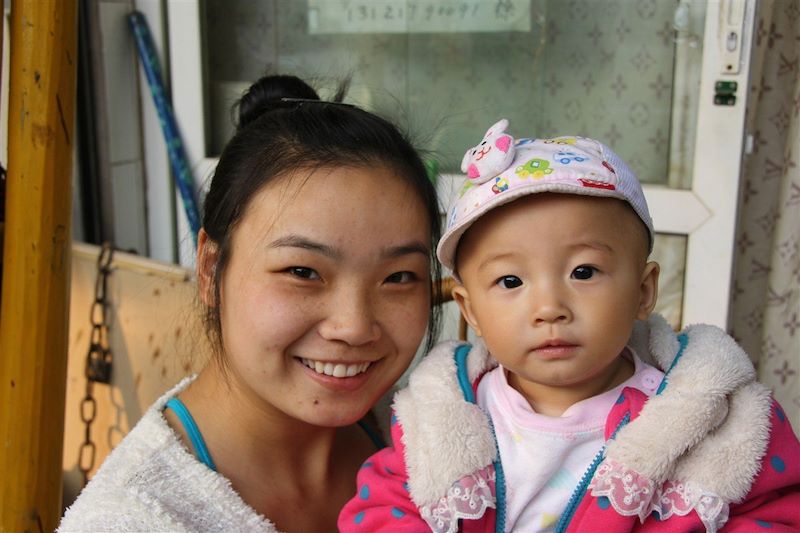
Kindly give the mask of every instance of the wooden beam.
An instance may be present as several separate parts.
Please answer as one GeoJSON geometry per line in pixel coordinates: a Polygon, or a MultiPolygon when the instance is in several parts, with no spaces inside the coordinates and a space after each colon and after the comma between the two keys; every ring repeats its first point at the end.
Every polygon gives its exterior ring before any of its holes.
{"type": "Polygon", "coordinates": [[[15,0],[12,5],[10,36],[9,154],[2,296],[0,307],[0,406],[0,531],[52,531],[58,524],[61,515],[62,459],[66,379],[71,223],[71,180],[76,80],[77,0],[15,0]]]}
{"type": "MultiPolygon", "coordinates": [[[[5,11],[0,5],[0,17],[2,18],[0,21],[0,62],[2,63],[3,50],[4,38],[3,40],[4,34],[5,11]]],[[[0,84],[2,84],[2,66],[0,63],[0,79],[0,84]]],[[[0,116],[0,119],[5,120],[7,119],[4,117],[0,116]]]]}

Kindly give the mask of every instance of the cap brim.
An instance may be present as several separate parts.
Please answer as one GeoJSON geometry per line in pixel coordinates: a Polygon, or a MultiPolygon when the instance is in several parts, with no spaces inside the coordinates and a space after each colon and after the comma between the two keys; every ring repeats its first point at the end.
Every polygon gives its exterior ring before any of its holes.
{"type": "Polygon", "coordinates": [[[568,183],[558,182],[533,182],[504,192],[495,196],[475,210],[467,217],[462,220],[444,233],[437,246],[437,256],[441,263],[452,271],[455,271],[455,254],[460,239],[473,223],[490,211],[524,196],[548,192],[587,196],[615,198],[626,201],[624,194],[616,190],[576,186],[568,183]]]}

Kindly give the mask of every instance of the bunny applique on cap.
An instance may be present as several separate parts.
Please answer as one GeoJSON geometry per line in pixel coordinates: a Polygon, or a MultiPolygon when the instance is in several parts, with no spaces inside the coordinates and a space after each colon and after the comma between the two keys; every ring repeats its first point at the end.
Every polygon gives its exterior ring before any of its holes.
{"type": "Polygon", "coordinates": [[[514,138],[505,132],[509,124],[508,119],[501,119],[487,131],[481,143],[467,151],[462,159],[461,170],[466,173],[469,179],[476,184],[482,184],[504,171],[514,159],[515,151],[514,138]]]}

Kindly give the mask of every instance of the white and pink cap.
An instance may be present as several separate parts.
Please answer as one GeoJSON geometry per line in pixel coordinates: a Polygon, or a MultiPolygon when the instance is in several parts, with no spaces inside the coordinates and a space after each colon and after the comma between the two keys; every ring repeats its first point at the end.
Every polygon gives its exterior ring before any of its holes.
{"type": "Polygon", "coordinates": [[[444,266],[454,271],[455,254],[460,238],[477,219],[493,209],[526,195],[548,192],[615,198],[628,202],[646,226],[649,234],[649,247],[652,252],[654,231],[646,200],[640,183],[635,174],[619,156],[599,141],[577,136],[564,136],[548,139],[519,139],[515,141],[505,132],[508,122],[504,119],[492,127],[479,145],[468,150],[462,163],[462,169],[472,169],[449,211],[445,231],[437,247],[437,256],[444,266]],[[483,160],[493,159],[495,169],[474,160],[479,156],[483,160]],[[476,172],[476,166],[482,171],[476,172]]]}

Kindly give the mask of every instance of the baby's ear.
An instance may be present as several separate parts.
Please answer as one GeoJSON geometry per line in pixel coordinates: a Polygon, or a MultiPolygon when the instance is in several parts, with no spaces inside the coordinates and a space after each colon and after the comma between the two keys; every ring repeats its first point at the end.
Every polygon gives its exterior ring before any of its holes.
{"type": "Polygon", "coordinates": [[[199,297],[204,304],[209,307],[214,307],[217,305],[214,287],[216,283],[216,270],[219,257],[219,247],[208,235],[202,227],[198,234],[198,243],[196,265],[196,272],[198,285],[199,297]]]}
{"type": "Polygon", "coordinates": [[[453,300],[457,303],[462,315],[478,336],[481,336],[481,330],[473,312],[471,300],[467,289],[462,285],[456,285],[452,291],[453,300]]]}
{"type": "Polygon", "coordinates": [[[645,264],[642,275],[640,287],[640,299],[639,306],[636,318],[640,320],[646,320],[652,312],[657,302],[658,290],[658,283],[660,271],[660,265],[656,262],[652,261],[645,264]]]}

